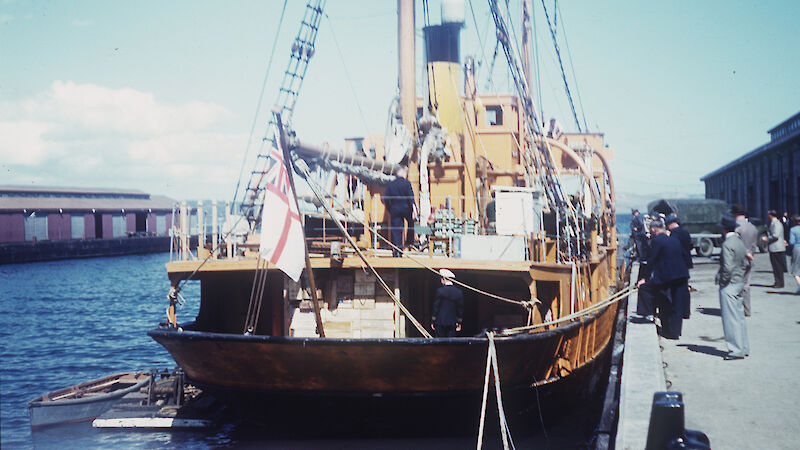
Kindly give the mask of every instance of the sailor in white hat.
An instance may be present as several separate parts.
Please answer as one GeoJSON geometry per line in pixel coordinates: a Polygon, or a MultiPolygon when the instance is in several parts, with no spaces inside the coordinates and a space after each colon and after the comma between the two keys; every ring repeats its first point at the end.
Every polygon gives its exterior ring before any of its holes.
{"type": "Polygon", "coordinates": [[[453,285],[453,281],[456,275],[451,271],[447,269],[440,269],[439,272],[441,279],[442,286],[436,290],[433,306],[431,327],[434,331],[434,337],[454,337],[456,333],[461,331],[463,316],[463,295],[460,289],[453,285]]]}

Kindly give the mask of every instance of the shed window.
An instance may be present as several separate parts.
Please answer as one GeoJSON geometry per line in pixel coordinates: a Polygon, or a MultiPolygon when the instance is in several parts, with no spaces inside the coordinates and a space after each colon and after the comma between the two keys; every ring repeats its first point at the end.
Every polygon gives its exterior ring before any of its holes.
{"type": "Polygon", "coordinates": [[[48,240],[48,224],[47,215],[37,215],[35,213],[25,217],[24,222],[25,240],[29,241],[38,240],[36,241],[48,240]]]}
{"type": "Polygon", "coordinates": [[[119,237],[123,237],[127,235],[127,223],[126,216],[122,214],[114,214],[112,217],[112,237],[116,238],[119,237]]]}
{"type": "Polygon", "coordinates": [[[166,234],[166,216],[163,214],[157,214],[156,217],[156,233],[160,236],[162,236],[166,234]]]}
{"type": "Polygon", "coordinates": [[[85,219],[83,215],[71,215],[70,219],[71,221],[71,239],[83,239],[85,236],[85,219]]]}

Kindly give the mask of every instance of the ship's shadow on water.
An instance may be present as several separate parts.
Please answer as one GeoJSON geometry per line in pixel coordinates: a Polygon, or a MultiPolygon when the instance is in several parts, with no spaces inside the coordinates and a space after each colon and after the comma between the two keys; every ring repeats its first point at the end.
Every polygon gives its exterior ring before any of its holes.
{"type": "MultiPolygon", "coordinates": [[[[343,396],[321,398],[308,396],[218,394],[227,406],[225,421],[232,425],[227,437],[238,444],[282,448],[324,448],[461,449],[475,446],[480,422],[481,392],[475,394],[431,397],[382,397],[370,398],[343,396]]],[[[544,386],[537,389],[503,390],[503,402],[507,420],[516,448],[591,448],[601,413],[608,370],[608,356],[604,355],[597,363],[604,368],[594,373],[588,372],[580,377],[592,390],[581,392],[578,383],[554,387],[544,386]]],[[[487,411],[484,425],[484,448],[502,448],[495,392],[490,388],[487,400],[487,411]]]]}
{"type": "MultiPolygon", "coordinates": [[[[404,399],[332,399],[322,400],[309,398],[298,400],[271,398],[269,404],[253,399],[249,404],[240,401],[229,413],[228,421],[237,425],[231,430],[229,437],[239,444],[266,444],[284,448],[305,448],[313,442],[313,448],[421,448],[454,449],[470,448],[475,445],[479,427],[481,402],[479,397],[472,398],[404,399]]],[[[556,408],[552,401],[543,403],[540,412],[535,400],[525,405],[515,404],[512,412],[508,395],[504,394],[506,418],[517,448],[548,446],[552,448],[587,448],[598,420],[601,406],[599,399],[584,399],[585,403],[567,408],[556,408]]],[[[502,448],[499,426],[499,418],[492,390],[489,397],[484,428],[486,448],[502,448]]]]}

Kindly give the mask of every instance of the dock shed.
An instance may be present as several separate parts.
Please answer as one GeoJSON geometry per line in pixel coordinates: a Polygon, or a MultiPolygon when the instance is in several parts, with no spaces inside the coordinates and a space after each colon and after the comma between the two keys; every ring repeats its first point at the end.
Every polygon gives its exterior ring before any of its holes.
{"type": "Polygon", "coordinates": [[[101,189],[57,187],[0,186],[0,244],[7,243],[101,239],[110,239],[131,236],[167,236],[172,225],[173,199],[163,196],[157,196],[137,190],[101,189]]]}
{"type": "Polygon", "coordinates": [[[766,210],[774,209],[780,212],[786,211],[795,214],[800,213],[800,111],[768,131],[770,135],[770,141],[704,176],[700,179],[705,183],[705,197],[709,199],[719,199],[731,204],[741,203],[752,216],[766,219],[766,210]]]}

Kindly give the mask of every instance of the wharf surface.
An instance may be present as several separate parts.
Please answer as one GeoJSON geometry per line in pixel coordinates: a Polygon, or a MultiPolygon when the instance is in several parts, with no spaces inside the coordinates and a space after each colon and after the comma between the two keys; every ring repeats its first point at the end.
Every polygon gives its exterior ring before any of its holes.
{"type": "MultiPolygon", "coordinates": [[[[785,289],[769,288],[773,281],[768,253],[755,255],[755,265],[751,283],[752,316],[747,319],[751,356],[743,360],[723,360],[727,350],[721,323],[718,289],[713,280],[719,266],[717,258],[695,257],[690,282],[697,291],[691,294],[691,319],[683,321],[683,332],[679,340],[668,340],[657,336],[655,324],[631,318],[636,308],[636,294],[629,299],[629,312],[620,395],[620,413],[616,441],[616,449],[645,449],[653,392],[666,390],[682,392],[685,405],[685,424],[687,429],[700,430],[709,436],[712,448],[731,449],[769,448],[774,449],[796,449],[800,440],[800,399],[796,390],[800,364],[800,295],[794,295],[796,285],[792,276],[785,275],[785,289]]],[[[636,270],[634,266],[632,277],[635,282],[636,270]]]]}

